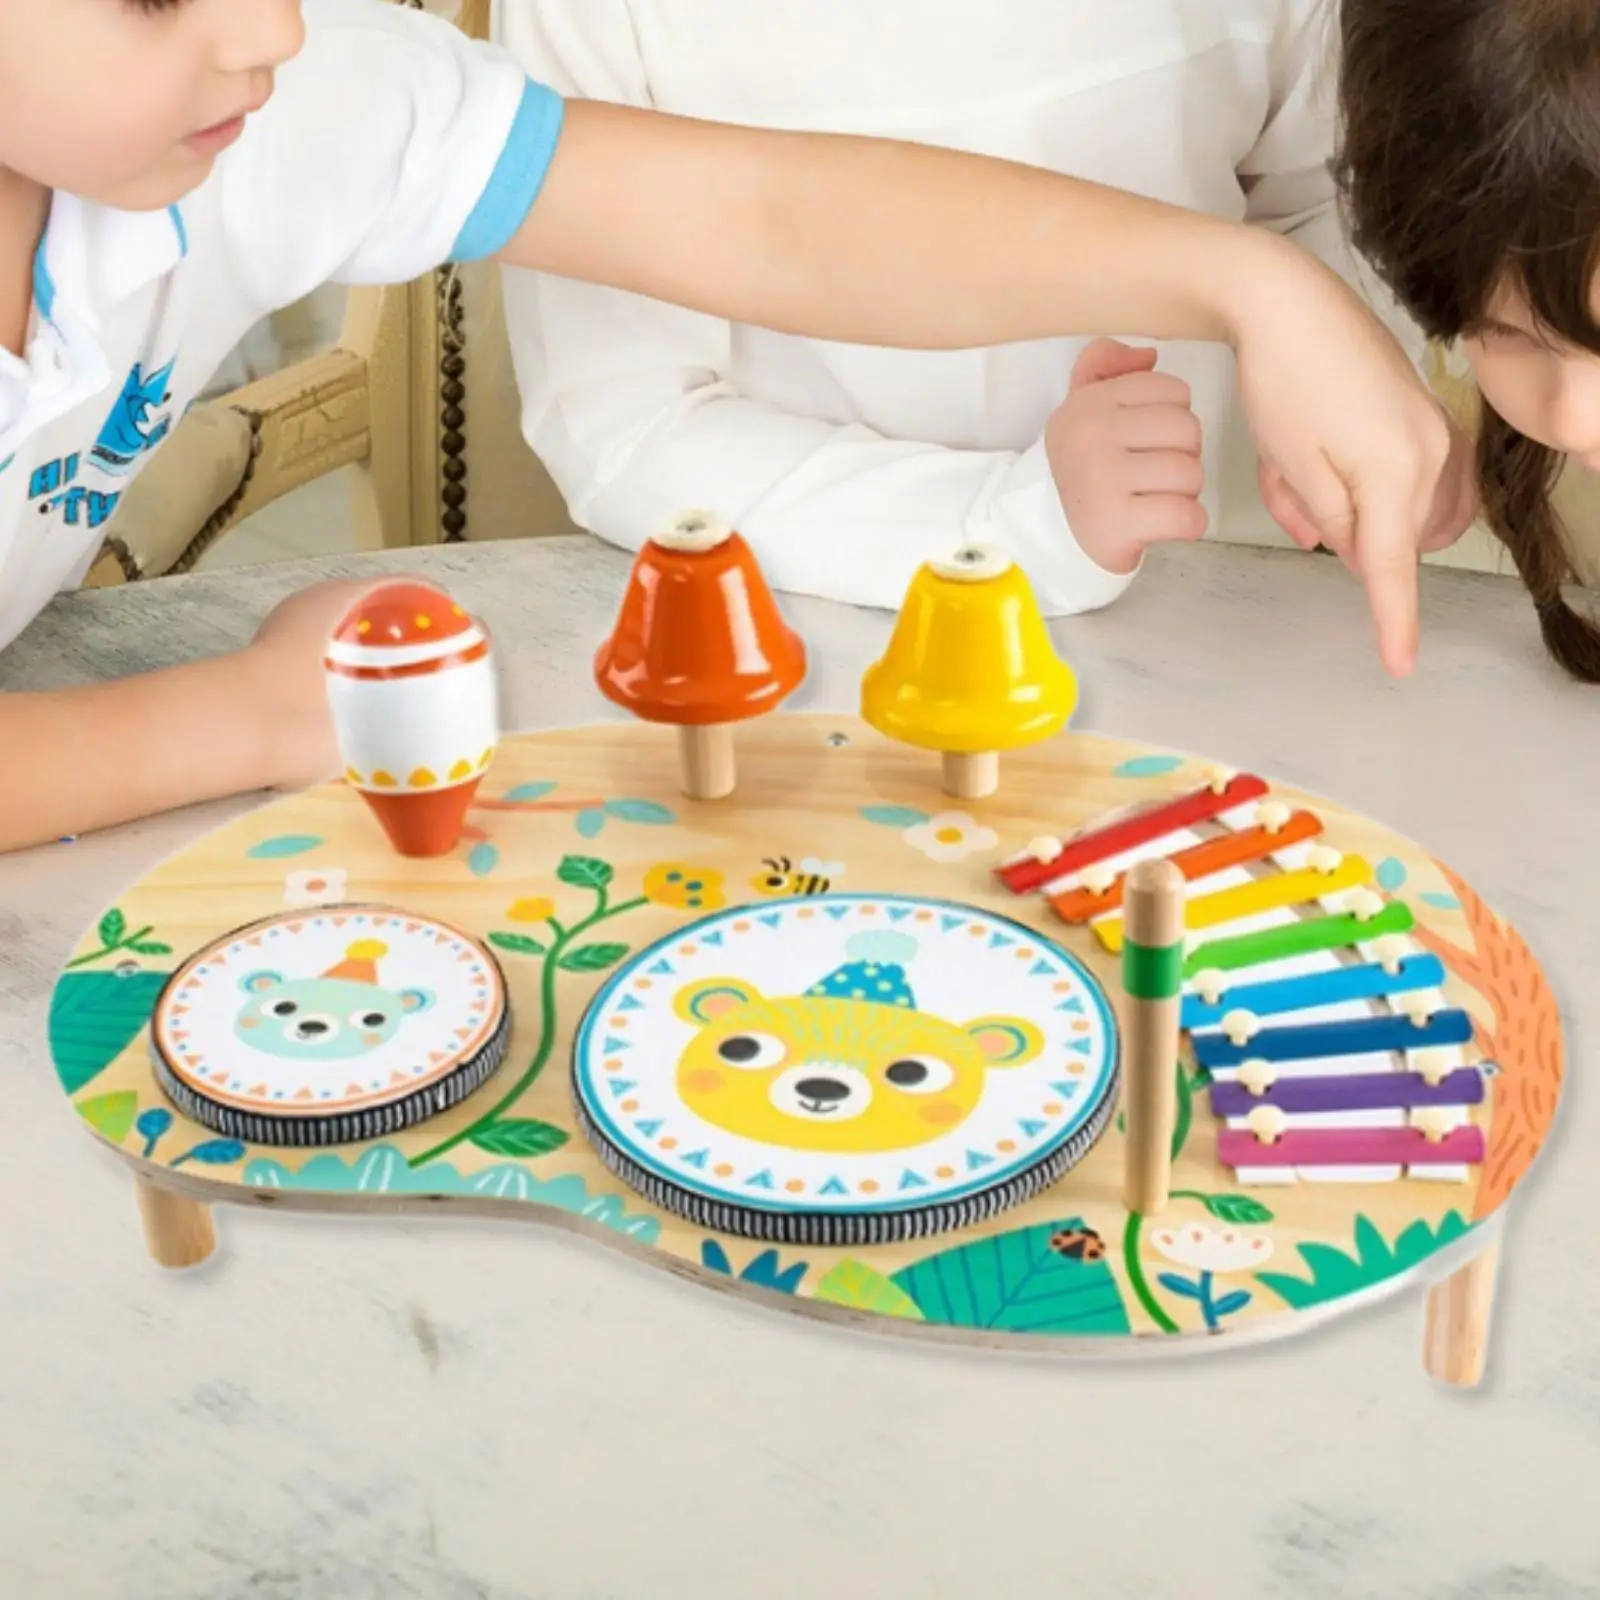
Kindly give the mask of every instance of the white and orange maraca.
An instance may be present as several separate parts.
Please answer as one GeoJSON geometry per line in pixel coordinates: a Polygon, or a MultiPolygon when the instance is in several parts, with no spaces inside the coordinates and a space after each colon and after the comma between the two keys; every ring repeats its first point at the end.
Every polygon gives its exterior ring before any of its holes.
{"type": "Polygon", "coordinates": [[[397,851],[407,857],[446,855],[458,843],[468,810],[499,738],[497,687],[488,631],[439,588],[409,579],[384,584],[370,592],[347,613],[330,636],[324,660],[329,698],[347,782],[364,796],[397,851]]]}

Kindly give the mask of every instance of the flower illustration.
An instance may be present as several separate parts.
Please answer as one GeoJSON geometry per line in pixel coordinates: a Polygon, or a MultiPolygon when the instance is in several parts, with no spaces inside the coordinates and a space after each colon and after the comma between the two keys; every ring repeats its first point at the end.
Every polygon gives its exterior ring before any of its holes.
{"type": "Polygon", "coordinates": [[[1156,1230],[1149,1236],[1157,1251],[1169,1261],[1196,1271],[1194,1279],[1177,1273],[1162,1273],[1157,1281],[1171,1293],[1196,1302],[1207,1332],[1218,1332],[1223,1319],[1245,1308],[1253,1300],[1249,1290],[1235,1290],[1218,1297],[1215,1293],[1215,1275],[1242,1272],[1263,1264],[1273,1252],[1269,1236],[1197,1225],[1156,1230]]]}
{"type": "Polygon", "coordinates": [[[908,829],[903,836],[906,843],[936,862],[957,863],[972,855],[992,851],[998,843],[998,837],[994,831],[980,825],[964,813],[946,811],[908,829]]]}
{"type": "Polygon", "coordinates": [[[1178,1228],[1154,1230],[1149,1237],[1160,1254],[1175,1264],[1203,1271],[1226,1273],[1251,1270],[1268,1260],[1272,1252],[1272,1241],[1267,1235],[1246,1233],[1233,1229],[1219,1229],[1193,1224],[1178,1228]]]}
{"type": "Polygon", "coordinates": [[[307,907],[343,900],[346,890],[347,872],[341,868],[302,870],[288,874],[285,881],[284,899],[286,904],[297,907],[307,907]]]}
{"type": "Polygon", "coordinates": [[[722,873],[682,863],[669,862],[655,865],[644,875],[643,894],[653,904],[678,909],[713,911],[725,905],[722,873]]]}
{"type": "Polygon", "coordinates": [[[527,923],[539,923],[547,921],[553,916],[556,909],[554,902],[544,897],[519,899],[506,913],[508,920],[527,923]]]}

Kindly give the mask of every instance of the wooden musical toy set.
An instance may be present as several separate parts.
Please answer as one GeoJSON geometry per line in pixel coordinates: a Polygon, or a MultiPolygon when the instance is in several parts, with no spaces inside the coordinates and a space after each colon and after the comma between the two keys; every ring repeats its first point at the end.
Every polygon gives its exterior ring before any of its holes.
{"type": "Polygon", "coordinates": [[[1300,1330],[1417,1281],[1430,1283],[1427,1367],[1449,1383],[1480,1376],[1501,1211],[1551,1127],[1563,1066],[1557,1005],[1525,943],[1445,866],[1376,824],[1254,775],[1067,729],[1077,696],[1021,570],[988,549],[964,549],[917,572],[884,656],[864,677],[860,718],[782,714],[807,665],[745,541],[708,515],[690,514],[643,547],[594,673],[629,721],[501,740],[489,631],[431,585],[394,581],[367,594],[328,641],[324,666],[346,768],[342,781],[270,803],[183,850],[127,891],[80,944],[54,994],[49,1035],[61,1082],[88,1128],[132,1165],[151,1253],[175,1267],[210,1254],[212,1201],[383,1212],[430,1204],[565,1223],[705,1282],[805,1312],[911,1336],[1082,1353],[1210,1350],[1300,1330]]]}

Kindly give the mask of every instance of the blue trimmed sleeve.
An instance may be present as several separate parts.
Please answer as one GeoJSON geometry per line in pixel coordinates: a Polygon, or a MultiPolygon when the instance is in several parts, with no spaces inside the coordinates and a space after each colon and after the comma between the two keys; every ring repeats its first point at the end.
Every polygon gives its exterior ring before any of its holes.
{"type": "Polygon", "coordinates": [[[484,192],[464,224],[452,250],[451,259],[457,262],[480,261],[497,255],[511,241],[531,212],[552,162],[564,119],[564,100],[552,90],[530,79],[527,83],[507,141],[484,192]]]}

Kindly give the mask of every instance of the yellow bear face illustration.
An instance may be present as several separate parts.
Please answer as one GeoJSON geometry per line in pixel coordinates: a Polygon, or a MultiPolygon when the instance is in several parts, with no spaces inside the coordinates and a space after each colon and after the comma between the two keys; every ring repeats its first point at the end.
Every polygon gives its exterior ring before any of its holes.
{"type": "MultiPolygon", "coordinates": [[[[699,1029],[677,1062],[676,1083],[682,1102],[705,1121],[742,1137],[782,1148],[873,1154],[909,1149],[947,1135],[970,1117],[981,1100],[988,1072],[1024,1065],[1042,1053],[1040,1030],[1017,1016],[986,1016],[959,1026],[916,1009],[900,965],[872,959],[868,940],[856,940],[852,949],[869,956],[845,966],[804,995],[768,997],[742,978],[710,978],[686,985],[673,999],[676,1013],[699,1029]]],[[[880,947],[890,935],[872,935],[880,947]]]]}

